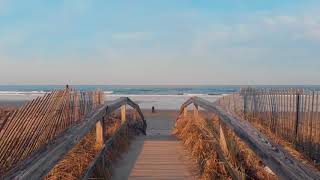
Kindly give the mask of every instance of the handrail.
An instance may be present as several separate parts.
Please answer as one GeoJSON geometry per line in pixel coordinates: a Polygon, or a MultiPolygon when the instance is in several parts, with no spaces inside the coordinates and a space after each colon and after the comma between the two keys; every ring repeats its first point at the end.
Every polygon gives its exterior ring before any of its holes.
{"type": "Polygon", "coordinates": [[[103,117],[108,116],[113,112],[119,108],[124,105],[128,105],[135,109],[139,114],[143,123],[142,129],[138,129],[144,134],[146,134],[147,125],[139,105],[135,103],[130,99],[126,97],[122,97],[114,101],[109,104],[107,103],[100,108],[98,110],[88,117],[86,117],[78,124],[76,124],[68,129],[65,133],[62,134],[49,144],[44,147],[34,154],[29,158],[13,169],[5,176],[2,178],[7,179],[37,179],[41,178],[47,174],[71,149],[83,139],[83,137],[93,129],[98,121],[100,121],[103,117]]]}
{"type": "Polygon", "coordinates": [[[251,150],[260,157],[265,164],[270,167],[273,172],[281,179],[320,179],[320,173],[316,170],[308,167],[303,164],[292,156],[281,147],[272,141],[252,126],[249,122],[240,120],[234,117],[230,114],[226,112],[220,107],[216,104],[200,98],[198,97],[193,97],[188,100],[181,106],[180,116],[190,104],[194,104],[195,106],[199,106],[208,111],[216,114],[220,117],[221,121],[225,123],[230,129],[234,131],[237,136],[244,142],[248,145],[251,150]]]}
{"type": "Polygon", "coordinates": [[[120,127],[115,133],[112,137],[111,137],[105,142],[100,150],[97,154],[96,156],[91,162],[88,166],[86,171],[81,179],[86,180],[90,178],[93,173],[95,166],[97,163],[109,149],[111,149],[113,144],[116,140],[126,128],[128,124],[129,123],[125,122],[120,127]]]}

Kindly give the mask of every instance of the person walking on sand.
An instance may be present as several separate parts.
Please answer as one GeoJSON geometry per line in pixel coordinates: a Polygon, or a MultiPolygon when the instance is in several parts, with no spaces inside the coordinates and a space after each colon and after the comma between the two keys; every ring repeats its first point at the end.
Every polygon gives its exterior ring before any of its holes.
{"type": "Polygon", "coordinates": [[[155,113],[155,108],[156,107],[152,106],[152,113],[155,113]]]}

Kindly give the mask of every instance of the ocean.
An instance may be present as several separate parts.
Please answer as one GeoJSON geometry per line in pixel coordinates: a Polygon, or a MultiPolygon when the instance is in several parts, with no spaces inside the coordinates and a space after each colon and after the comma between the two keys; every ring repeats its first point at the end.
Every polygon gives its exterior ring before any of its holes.
{"type": "MultiPolygon", "coordinates": [[[[106,100],[111,101],[121,97],[128,97],[137,102],[142,109],[149,109],[153,106],[157,109],[179,109],[182,104],[189,98],[193,96],[198,96],[212,102],[225,95],[239,91],[241,87],[245,87],[246,86],[230,85],[218,85],[211,86],[207,85],[201,86],[144,86],[108,85],[76,85],[70,87],[83,91],[87,91],[99,89],[105,92],[106,100]]],[[[0,101],[24,101],[33,99],[53,90],[66,88],[65,86],[59,85],[0,85],[0,101]]],[[[263,88],[303,88],[313,90],[320,90],[320,86],[256,86],[263,88]]]]}

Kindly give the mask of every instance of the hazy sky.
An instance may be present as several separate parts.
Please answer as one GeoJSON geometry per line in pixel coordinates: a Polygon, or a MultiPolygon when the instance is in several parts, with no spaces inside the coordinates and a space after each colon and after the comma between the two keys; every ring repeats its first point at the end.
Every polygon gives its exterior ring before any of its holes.
{"type": "Polygon", "coordinates": [[[118,0],[68,0],[64,1],[58,0],[47,1],[39,0],[0,0],[0,84],[157,84],[314,84],[320,84],[320,0],[207,0],[128,0],[124,1],[118,0]]]}

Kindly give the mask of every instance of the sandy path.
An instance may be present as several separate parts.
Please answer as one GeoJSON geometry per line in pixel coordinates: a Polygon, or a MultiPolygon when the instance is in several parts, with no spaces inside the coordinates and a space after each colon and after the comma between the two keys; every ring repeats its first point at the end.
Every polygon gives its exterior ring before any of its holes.
{"type": "Polygon", "coordinates": [[[155,114],[152,114],[148,112],[144,112],[148,125],[147,136],[140,136],[133,140],[128,153],[123,156],[122,160],[118,161],[114,168],[114,175],[112,179],[117,180],[124,180],[128,179],[133,180],[141,180],[146,179],[150,180],[157,179],[195,179],[192,173],[192,162],[188,158],[182,144],[174,137],[170,135],[176,116],[176,112],[172,111],[162,111],[155,114]]]}

